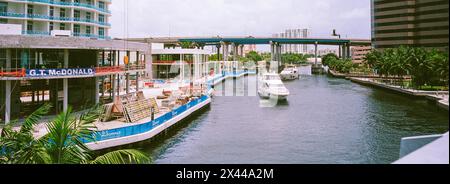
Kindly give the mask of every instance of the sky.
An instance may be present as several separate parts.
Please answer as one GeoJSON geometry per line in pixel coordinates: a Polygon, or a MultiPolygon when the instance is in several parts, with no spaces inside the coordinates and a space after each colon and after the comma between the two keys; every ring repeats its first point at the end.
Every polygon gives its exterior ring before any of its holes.
{"type": "Polygon", "coordinates": [[[332,30],[336,29],[343,38],[361,38],[370,39],[371,31],[370,0],[113,0],[111,7],[112,14],[111,19],[112,28],[109,34],[113,37],[126,37],[130,38],[141,37],[186,36],[272,36],[272,34],[282,32],[286,29],[303,28],[310,29],[311,37],[331,37],[332,30]]]}

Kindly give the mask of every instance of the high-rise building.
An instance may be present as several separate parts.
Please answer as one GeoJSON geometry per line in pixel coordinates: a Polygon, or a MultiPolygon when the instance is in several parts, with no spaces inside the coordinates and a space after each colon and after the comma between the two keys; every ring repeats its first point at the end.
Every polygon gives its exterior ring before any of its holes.
{"type": "Polygon", "coordinates": [[[5,27],[8,25],[15,26],[25,35],[57,35],[105,39],[109,38],[109,30],[111,25],[108,23],[111,15],[109,8],[112,0],[0,0],[0,26],[5,27]]]}
{"type": "Polygon", "coordinates": [[[372,47],[370,46],[353,46],[352,48],[351,46],[352,62],[356,64],[360,64],[364,63],[364,59],[366,54],[370,52],[372,49],[372,47]]]}
{"type": "MultiPolygon", "coordinates": [[[[309,30],[307,29],[289,29],[284,32],[285,33],[274,34],[273,37],[278,38],[308,38],[309,36],[309,30]]],[[[284,44],[280,47],[282,47],[282,53],[289,53],[306,54],[308,51],[308,46],[305,44],[284,44]]]]}
{"type": "Polygon", "coordinates": [[[243,55],[247,55],[249,53],[253,51],[257,51],[256,45],[244,45],[243,51],[243,55]]]}
{"type": "Polygon", "coordinates": [[[443,50],[448,49],[449,41],[449,0],[372,0],[371,2],[372,16],[372,35],[373,47],[377,49],[392,48],[404,45],[418,47],[437,48],[443,50]]]}

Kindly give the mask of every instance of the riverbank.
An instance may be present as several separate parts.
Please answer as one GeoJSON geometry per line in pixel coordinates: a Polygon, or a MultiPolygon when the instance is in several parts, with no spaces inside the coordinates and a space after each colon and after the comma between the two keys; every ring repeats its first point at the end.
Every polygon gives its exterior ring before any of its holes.
{"type": "Polygon", "coordinates": [[[401,77],[403,78],[397,77],[380,77],[379,75],[369,74],[371,75],[365,74],[359,74],[355,73],[345,74],[341,73],[331,70],[328,71],[331,76],[339,78],[351,78],[349,77],[358,78],[368,78],[375,79],[379,78],[388,79],[402,79],[406,80],[407,79],[412,79],[409,77],[401,77]]]}
{"type": "Polygon", "coordinates": [[[434,102],[440,107],[445,110],[449,110],[449,92],[447,91],[428,91],[409,89],[403,88],[400,86],[389,85],[384,83],[378,82],[372,79],[367,78],[347,77],[350,81],[360,84],[385,89],[399,93],[415,97],[418,97],[425,98],[434,102]]]}

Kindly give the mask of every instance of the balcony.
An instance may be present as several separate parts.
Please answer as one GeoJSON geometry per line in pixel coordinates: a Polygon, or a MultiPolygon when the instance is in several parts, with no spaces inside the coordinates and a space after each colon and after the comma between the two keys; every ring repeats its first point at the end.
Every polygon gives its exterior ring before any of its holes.
{"type": "Polygon", "coordinates": [[[70,6],[80,7],[92,9],[96,10],[101,12],[110,14],[111,12],[112,11],[103,8],[97,7],[95,5],[83,3],[62,2],[58,2],[51,0],[20,0],[18,1],[29,2],[41,3],[53,5],[70,6]]]}
{"type": "Polygon", "coordinates": [[[90,23],[95,24],[103,26],[111,26],[111,24],[110,23],[97,21],[90,19],[73,18],[67,17],[57,17],[44,15],[34,14],[28,14],[9,12],[0,12],[0,17],[4,17],[21,18],[26,18],[41,19],[48,20],[67,21],[79,22],[90,23]]]}
{"type": "Polygon", "coordinates": [[[84,34],[75,32],[75,33],[72,34],[72,36],[76,37],[89,38],[93,38],[105,40],[110,40],[111,38],[112,37],[102,35],[88,34],[84,34]]]}
{"type": "Polygon", "coordinates": [[[50,36],[50,33],[45,31],[22,31],[22,34],[24,35],[28,35],[43,36],[50,36]]]}

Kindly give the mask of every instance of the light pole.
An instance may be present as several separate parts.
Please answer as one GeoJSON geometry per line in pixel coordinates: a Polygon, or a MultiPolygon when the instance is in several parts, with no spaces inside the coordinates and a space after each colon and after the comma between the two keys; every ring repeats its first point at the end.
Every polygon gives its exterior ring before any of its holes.
{"type": "MultiPolygon", "coordinates": [[[[340,39],[341,39],[341,35],[336,33],[336,29],[333,29],[333,31],[332,36],[336,36],[340,39]]],[[[340,59],[341,57],[341,45],[339,45],[339,50],[338,55],[340,59]]]]}

